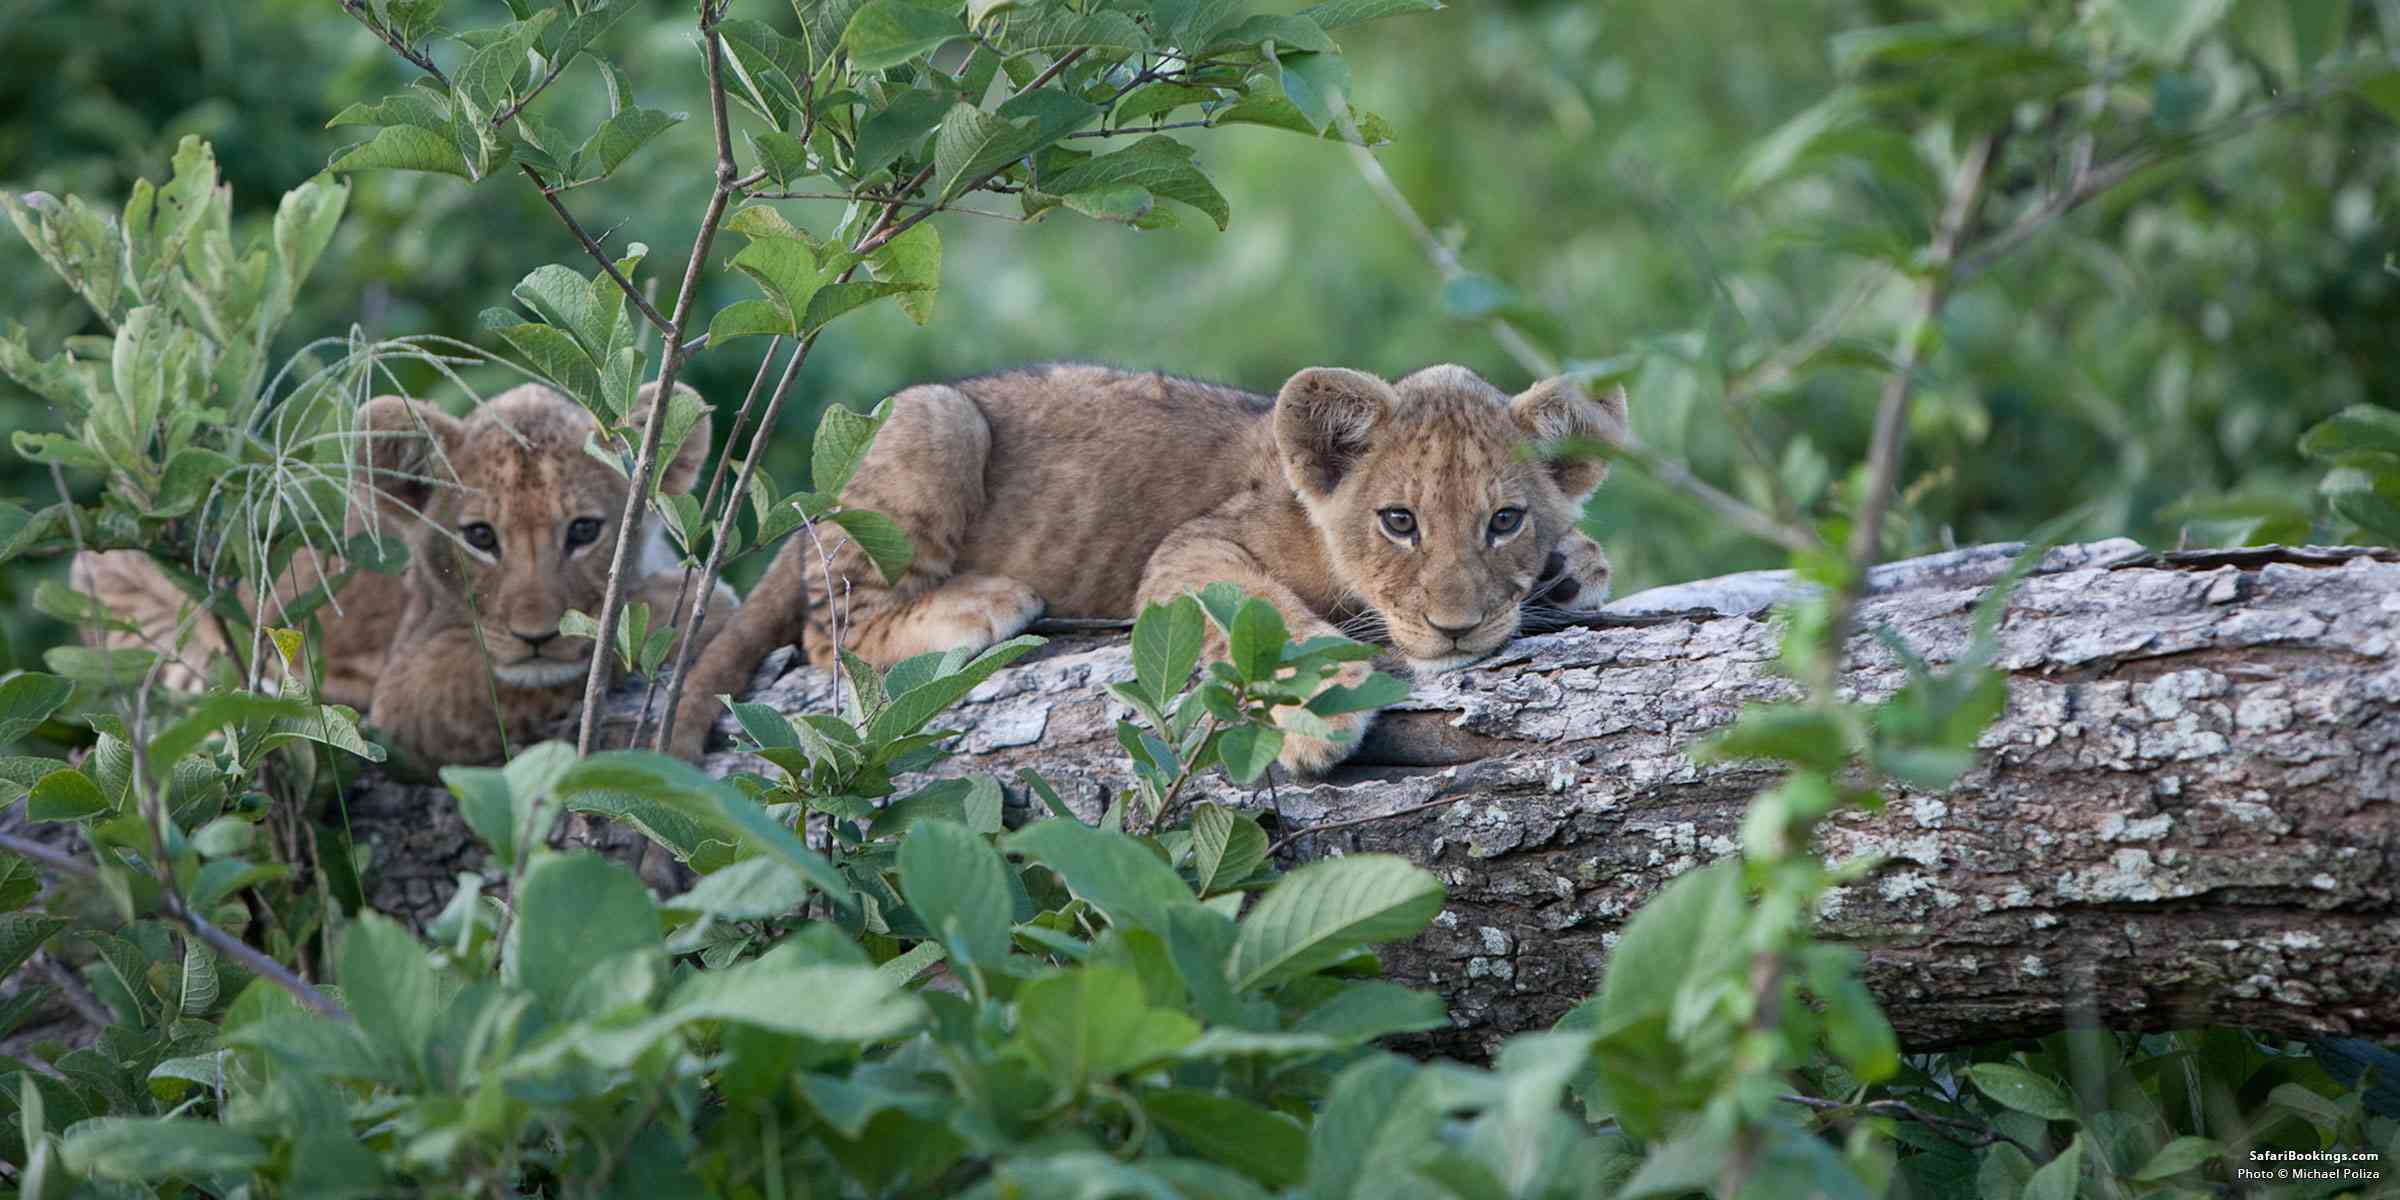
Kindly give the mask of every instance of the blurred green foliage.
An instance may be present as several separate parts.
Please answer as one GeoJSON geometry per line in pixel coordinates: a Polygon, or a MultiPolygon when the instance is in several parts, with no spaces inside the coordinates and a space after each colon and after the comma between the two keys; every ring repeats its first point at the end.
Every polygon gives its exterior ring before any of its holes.
{"type": "MultiPolygon", "coordinates": [[[[1862,296],[1828,355],[1752,398],[1749,424],[1796,499],[1832,503],[1831,466],[1862,459],[1889,334],[1905,315],[1899,282],[1878,288],[1857,228],[1883,219],[1894,240],[1922,244],[1922,213],[1869,158],[1850,157],[1754,188],[1760,142],[1829,93],[1844,32],[1918,19],[1993,20],[2041,39],[2090,34],[2080,5],[2009,0],[1781,5],[1769,21],[1740,0],[1510,0],[1349,30],[1355,100],[1390,119],[1397,140],[1378,152],[1405,194],[1498,292],[1449,291],[1341,157],[1306,138],[1258,128],[1193,139],[1236,213],[1229,233],[1195,220],[1171,231],[944,217],[945,285],[930,329],[883,309],[833,328],[812,356],[768,467],[801,480],[817,407],[866,404],[910,382],[1054,357],[1156,367],[1270,390],[1296,368],[1330,362],[1392,374],[1446,359],[1519,384],[1523,375],[1468,313],[1513,296],[1567,360],[1630,371],[1636,432],[1704,477],[1764,505],[1771,493],[1719,404],[1728,380],[1862,296]]],[[[2048,228],[1952,299],[1918,385],[1897,550],[2016,537],[2047,518],[2089,504],[2091,534],[2125,533],[2155,542],[2292,533],[2320,511],[2299,434],[2344,407],[2394,395],[2400,298],[2392,220],[2400,153],[2392,115],[2350,95],[2331,95],[2149,168],[2048,228]]],[[[237,205],[237,234],[358,133],[322,125],[342,105],[405,85],[409,69],[327,0],[160,6],[134,0],[21,0],[0,14],[0,188],[109,196],[163,169],[178,135],[210,137],[237,205]]],[[[370,171],[280,351],[357,324],[371,334],[444,333],[503,348],[474,323],[533,263],[577,260],[576,247],[529,187],[370,171]]],[[[2324,47],[2374,51],[2400,40],[2392,4],[2236,0],[2171,69],[2133,75],[2110,89],[2101,146],[2182,134],[2302,92],[2324,47]]],[[[637,167],[564,198],[613,249],[645,241],[675,275],[708,188],[707,141],[687,5],[647,2],[609,36],[639,104],[698,117],[647,148],[637,167]]],[[[1633,472],[1622,472],[1592,509],[1628,588],[1777,562],[1778,555],[1633,472]]],[[[45,351],[84,327],[84,313],[17,240],[0,238],[0,309],[45,351]]],[[[764,346],[755,339],[695,357],[686,378],[721,403],[739,398],[764,346]]],[[[1999,206],[2057,183],[2030,137],[1993,180],[1999,206]]],[[[47,499],[47,474],[16,460],[0,465],[0,498],[47,499]]],[[[0,418],[16,429],[57,427],[32,397],[0,384],[0,418]]],[[[9,666],[59,633],[8,617],[9,666]]],[[[547,102],[604,111],[598,85],[571,75],[547,102]]],[[[733,272],[714,272],[703,313],[750,294],[733,272]]],[[[498,0],[453,4],[452,24],[506,19],[498,0]]],[[[792,201],[796,221],[829,223],[839,202],[792,201]]],[[[29,595],[40,569],[10,571],[1,600],[29,595]]]]}

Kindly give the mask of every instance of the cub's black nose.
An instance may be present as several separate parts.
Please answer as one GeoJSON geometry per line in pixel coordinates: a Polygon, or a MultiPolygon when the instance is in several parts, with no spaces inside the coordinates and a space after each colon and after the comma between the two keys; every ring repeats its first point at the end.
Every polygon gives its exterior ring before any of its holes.
{"type": "Polygon", "coordinates": [[[1430,628],[1439,633],[1455,640],[1472,631],[1482,623],[1478,620],[1459,626],[1447,626],[1430,620],[1426,621],[1430,628]]]}
{"type": "Polygon", "coordinates": [[[538,633],[531,633],[512,631],[513,635],[533,649],[537,651],[546,643],[558,637],[558,630],[554,628],[550,631],[538,633]]]}

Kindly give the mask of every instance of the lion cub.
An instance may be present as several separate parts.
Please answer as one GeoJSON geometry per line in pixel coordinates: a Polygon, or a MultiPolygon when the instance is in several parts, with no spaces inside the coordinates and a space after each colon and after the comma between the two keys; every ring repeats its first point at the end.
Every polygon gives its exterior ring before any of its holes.
{"type": "MultiPolygon", "coordinates": [[[[381,396],[362,404],[356,416],[358,480],[348,526],[364,532],[368,506],[381,508],[384,534],[407,542],[409,563],[398,577],[359,571],[320,612],[326,673],[320,696],[361,710],[389,741],[428,766],[495,762],[538,739],[580,702],[593,648],[589,639],[562,635],[559,622],[569,608],[598,612],[629,483],[583,448],[597,427],[590,413],[561,392],[528,383],[491,398],[460,419],[407,397],[381,396]]],[[[228,653],[214,626],[178,621],[189,602],[140,551],[79,554],[72,570],[74,585],[141,626],[142,632],[111,634],[106,643],[177,650],[161,677],[168,687],[199,691],[213,656],[228,653]]],[[[646,516],[635,531],[639,571],[627,600],[649,603],[654,629],[670,619],[683,578],[655,520],[646,516]]],[[[709,450],[709,421],[702,417],[662,476],[662,493],[689,492],[709,450]]],[[[270,594],[264,617],[341,567],[305,551],[270,594]]],[[[716,618],[735,607],[732,591],[720,586],[709,607],[716,618]]],[[[656,388],[645,386],[636,405],[645,412],[656,388]]]]}
{"type": "MultiPolygon", "coordinates": [[[[786,546],[723,634],[703,651],[678,716],[677,751],[695,757],[716,721],[719,694],[739,692],[764,654],[803,635],[812,664],[831,665],[830,606],[840,606],[845,648],[882,667],[926,651],[985,646],[1020,632],[1039,615],[1130,618],[1144,606],[1224,580],[1275,604],[1295,639],[1373,627],[1419,670],[1447,670],[1487,655],[1512,638],[1529,600],[1583,610],[1605,600],[1610,568],[1602,548],[1574,528],[1584,501],[1608,471],[1605,461],[1542,463],[1524,453],[1537,440],[1616,436],[1626,417],[1622,391],[1594,401],[1554,379],[1511,399],[1462,366],[1431,366],[1394,383],[1354,370],[1315,368],[1295,374],[1274,398],[1184,379],[1083,365],[1055,365],[903,390],[842,500],[892,516],[915,541],[915,559],[900,579],[884,581],[854,543],[828,541],[832,581],[819,577],[812,606],[808,575],[820,558],[803,537],[786,546]]],[[[1347,742],[1287,736],[1281,762],[1300,774],[1322,773],[1350,751],[1372,714],[1342,719],[1347,742]]],[[[1353,662],[1336,682],[1358,683],[1368,667],[1353,662]]]]}

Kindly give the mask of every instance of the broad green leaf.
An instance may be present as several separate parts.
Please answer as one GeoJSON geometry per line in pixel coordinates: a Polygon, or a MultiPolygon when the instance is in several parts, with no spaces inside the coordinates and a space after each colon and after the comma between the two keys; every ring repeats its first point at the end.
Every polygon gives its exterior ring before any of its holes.
{"type": "Polygon", "coordinates": [[[1443,1115],[1420,1080],[1425,1068],[1394,1055],[1377,1053],[1352,1064],[1335,1079],[1311,1132],[1307,1168],[1308,1194],[1316,1200],[1371,1200],[1420,1192],[1409,1176],[1412,1160],[1439,1144],[1438,1132],[1443,1115]]]}
{"type": "Polygon", "coordinates": [[[1253,816],[1220,805],[1203,803],[1195,809],[1191,823],[1193,867],[1203,897],[1225,889],[1248,878],[1266,860],[1269,848],[1267,836],[1253,816]]]}
{"type": "Polygon", "coordinates": [[[1236,613],[1229,633],[1227,657],[1244,678],[1254,681],[1271,679],[1280,660],[1280,653],[1289,638],[1284,619],[1271,603],[1258,597],[1245,598],[1236,613]]]}
{"type": "Polygon", "coordinates": [[[111,811],[113,807],[108,799],[89,777],[80,770],[70,768],[53,771],[34,784],[28,794],[26,815],[29,820],[39,822],[77,820],[111,811]]]}
{"type": "Polygon", "coordinates": [[[1447,1008],[1440,996],[1381,980],[1355,982],[1301,1017],[1292,1027],[1294,1033],[1322,1035],[1349,1044],[1359,1044],[1390,1035],[1439,1029],[1450,1025],[1447,1008]]]}
{"type": "Polygon", "coordinates": [[[2113,10],[2117,26],[2137,49],[2167,63],[2181,60],[2196,41],[2222,20],[2233,0],[2111,0],[2106,7],[2113,10]]]}
{"type": "Polygon", "coordinates": [[[1335,684],[1321,691],[1311,698],[1306,706],[1309,712],[1321,717],[1330,717],[1349,713],[1377,710],[1399,702],[1407,697],[1409,689],[1407,681],[1399,677],[1381,672],[1372,672],[1358,685],[1335,684]]]}
{"type": "Polygon", "coordinates": [[[736,302],[718,311],[711,321],[708,330],[711,346],[718,346],[739,337],[766,335],[791,335],[796,332],[792,317],[773,301],[762,299],[751,299],[736,302]]]}
{"type": "Polygon", "coordinates": [[[865,458],[883,421],[883,410],[870,414],[862,414],[841,405],[831,405],[822,414],[812,445],[811,487],[822,495],[838,497],[865,458]]]}
{"type": "Polygon", "coordinates": [[[1107,915],[1113,924],[1167,933],[1172,915],[1178,909],[1197,907],[1191,891],[1174,870],[1136,840],[1122,833],[1094,829],[1073,820],[1053,818],[1025,827],[1005,839],[1007,848],[1047,866],[1064,880],[1073,893],[1107,915]]]}
{"type": "Polygon", "coordinates": [[[843,315],[887,296],[905,295],[917,290],[918,285],[912,283],[873,281],[829,282],[813,294],[800,322],[799,332],[803,334],[813,333],[843,315]]]}
{"type": "Polygon", "coordinates": [[[1303,54],[1282,55],[1277,64],[1277,77],[1286,98],[1314,130],[1324,130],[1334,125],[1337,105],[1344,104],[1349,90],[1350,76],[1346,60],[1338,54],[1303,54]]]}
{"type": "Polygon", "coordinates": [[[2349,407],[2306,430],[2299,443],[2300,452],[2313,458],[2338,462],[2344,455],[2363,452],[2400,456],[2400,412],[2373,405],[2360,404],[2349,407]]]}
{"type": "Polygon", "coordinates": [[[2221,1144],[2208,1138],[2186,1136],[2175,1139],[2159,1149],[2133,1177],[2136,1182],[2157,1182],[2188,1172],[2220,1157],[2225,1152],[2221,1144]]]}
{"type": "Polygon", "coordinates": [[[1239,724],[1225,730],[1219,735],[1216,745],[1218,758],[1236,784],[1245,786],[1259,779],[1275,763],[1286,741],[1284,729],[1254,724],[1239,724]]]}
{"type": "Polygon", "coordinates": [[[210,695],[184,716],[156,733],[149,744],[149,765],[152,773],[164,773],[201,746],[207,739],[228,724],[247,729],[265,726],[279,719],[303,719],[313,714],[313,707],[298,701],[238,692],[221,692],[210,695]]]}
{"type": "Polygon", "coordinates": [[[1415,936],[1440,911],[1445,894],[1441,882],[1429,872],[1395,855],[1363,854],[1312,863],[1284,877],[1268,890],[1243,920],[1228,963],[1228,976],[1238,990],[1269,987],[1340,962],[1362,947],[1415,936]]]}
{"type": "Polygon", "coordinates": [[[1229,224],[1230,209],[1224,197],[1192,162],[1193,150],[1166,135],[1153,135],[1121,150],[1091,158],[1041,180],[1042,192],[1063,197],[1131,186],[1194,208],[1208,216],[1221,231],[1229,224]]]}
{"type": "Polygon", "coordinates": [[[557,264],[547,264],[526,275],[512,290],[512,296],[548,324],[569,334],[594,366],[607,355],[612,314],[604,307],[604,302],[595,296],[586,278],[577,272],[557,264]]]}
{"type": "Polygon", "coordinates": [[[395,125],[381,128],[370,141],[354,145],[337,154],[327,169],[338,172],[378,169],[393,169],[443,173],[465,178],[473,178],[467,160],[448,137],[422,128],[395,125]]]}
{"type": "Polygon", "coordinates": [[[629,870],[591,853],[577,853],[542,858],[526,872],[522,896],[515,898],[519,914],[511,928],[506,978],[536,994],[555,1015],[570,1015],[565,1002],[586,973],[618,955],[660,945],[660,918],[645,887],[629,870]]]}
{"type": "Polygon", "coordinates": [[[1184,594],[1165,604],[1149,604],[1136,621],[1130,648],[1137,679],[1153,702],[1162,706],[1185,687],[1198,661],[1205,636],[1205,618],[1196,599],[1184,594]]]}
{"type": "Polygon", "coordinates": [[[852,15],[842,39],[856,71],[877,71],[897,66],[968,34],[958,18],[956,6],[913,0],[870,0],[852,15]]]}
{"type": "Polygon", "coordinates": [[[1296,1186],[1305,1179],[1309,1147],[1308,1131],[1291,1117],[1242,1098],[1187,1088],[1162,1088],[1142,1091],[1139,1096],[1143,1110],[1175,1139],[1208,1158],[1242,1171],[1266,1186],[1278,1189],[1296,1186]]]}
{"type": "Polygon", "coordinates": [[[932,222],[920,222],[876,251],[868,258],[867,267],[875,279],[906,289],[899,293],[900,308],[920,327],[930,322],[939,283],[942,246],[938,231],[932,222]]]}
{"type": "Polygon", "coordinates": [[[0,915],[0,977],[7,977],[47,941],[71,923],[65,918],[39,913],[13,912],[0,915]]]}
{"type": "Polygon", "coordinates": [[[268,1148],[254,1137],[209,1120],[104,1117],[79,1123],[66,1133],[63,1148],[64,1164],[69,1172],[109,1180],[135,1183],[171,1179],[201,1179],[232,1172],[245,1172],[268,1161],[268,1148]]]}
{"type": "Polygon", "coordinates": [[[1966,1072],[1981,1092],[2008,1108],[2048,1120],[2074,1120],[2076,1113],[2069,1096],[2059,1085],[2024,1068],[2002,1063],[1978,1063],[1970,1066],[1966,1072]]]}
{"type": "Polygon", "coordinates": [[[1011,58],[1029,53],[1056,54],[1081,49],[1096,55],[1126,55],[1150,50],[1152,41],[1133,20],[1124,13],[1097,8],[1084,12],[1052,7],[1030,18],[1011,21],[997,42],[1011,58]]]}
{"type": "Polygon", "coordinates": [[[1298,14],[1329,30],[1391,16],[1439,11],[1443,7],[1438,0],[1327,0],[1303,10],[1298,14]]]}
{"type": "Polygon", "coordinates": [[[869,722],[868,737],[871,742],[884,745],[919,731],[938,714],[1009,663],[1043,643],[1042,637],[1018,636],[990,647],[955,671],[942,674],[924,684],[894,695],[889,706],[869,722]]]}
{"type": "Polygon", "coordinates": [[[1017,1040],[1064,1093],[1079,1093],[1090,1083],[1108,1080],[1136,1068],[1167,1058],[1200,1035],[1199,1024],[1181,1012],[1149,1006],[1137,975],[1123,967],[1094,965],[1060,972],[1024,985],[1017,993],[1017,1040]]]}
{"type": "MultiPolygon", "coordinates": [[[[774,854],[800,871],[810,882],[846,908],[856,907],[852,890],[840,874],[787,827],[772,819],[757,802],[726,782],[671,757],[650,752],[620,751],[590,755],[564,773],[556,791],[570,809],[601,812],[641,821],[672,817],[680,821],[688,838],[713,840],[748,851],[774,854]]],[[[690,853],[694,847],[657,839],[680,853],[690,853]]]]}
{"type": "Polygon", "coordinates": [[[831,515],[830,520],[846,532],[874,564],[887,584],[896,584],[906,572],[914,554],[913,544],[898,524],[882,514],[862,509],[845,509],[831,515]]]}
{"type": "Polygon", "coordinates": [[[2065,1150],[2034,1172],[2023,1193],[2023,1200],[2075,1200],[2082,1192],[2082,1162],[2086,1145],[2086,1135],[2079,1134],[2065,1150]]]}
{"type": "Polygon", "coordinates": [[[648,141],[686,119],[687,114],[637,108],[627,108],[613,116],[600,126],[577,152],[577,164],[590,179],[610,176],[648,141]]]}
{"type": "Polygon", "coordinates": [[[362,1031],[405,1062],[420,1063],[441,1015],[442,1004],[437,977],[424,949],[404,927],[377,912],[365,911],[349,926],[341,945],[339,976],[346,1002],[362,1031]]]}
{"type": "Polygon", "coordinates": [[[1608,957],[1600,997],[1601,1028],[1603,1032],[1670,1011],[1674,997],[1687,978],[1721,968],[1737,950],[1733,935],[1743,917],[1739,864],[1729,860],[1684,874],[1646,903],[1627,924],[1608,957]]]}
{"type": "Polygon", "coordinates": [[[898,859],[903,894],[918,916],[949,946],[953,960],[984,968],[996,967],[1009,953],[1013,909],[1006,866],[998,852],[981,836],[954,822],[920,819],[901,842],[898,859]]]}
{"type": "Polygon", "coordinates": [[[822,283],[815,254],[801,241],[779,238],[758,238],[737,253],[731,261],[733,266],[748,275],[766,291],[769,297],[785,314],[795,328],[808,309],[809,302],[822,283]]]}
{"type": "Polygon", "coordinates": [[[0,744],[12,743],[26,736],[62,707],[72,694],[73,686],[69,680],[53,675],[26,671],[0,683],[0,744]]]}

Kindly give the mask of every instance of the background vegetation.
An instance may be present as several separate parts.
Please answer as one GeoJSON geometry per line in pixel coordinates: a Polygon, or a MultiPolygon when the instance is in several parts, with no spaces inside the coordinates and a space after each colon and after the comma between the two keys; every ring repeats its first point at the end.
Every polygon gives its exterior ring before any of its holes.
{"type": "MultiPolygon", "coordinates": [[[[1859,295],[1858,218],[1921,221],[1863,169],[1843,168],[1787,186],[1745,187],[1756,143],[1829,93],[1840,33],[1912,18],[1993,16],[2072,25],[2076,5],[2001,0],[1784,4],[1766,21],[1740,0],[1506,0],[1346,30],[1356,103],[1389,119],[1396,139],[1378,153],[1403,192],[1473,266],[1540,309],[1564,357],[1629,365],[1636,432],[1704,477],[1763,501],[1720,414],[1717,356],[1795,339],[1859,295]]],[[[2087,531],[2163,542],[2244,532],[2174,505],[2238,492],[2305,507],[2313,474],[2294,447],[2300,431],[2349,403],[2389,400],[2399,379],[2400,277],[2391,272],[2400,145],[2392,113],[2340,95],[2163,163],[2069,215],[1950,304],[1913,413],[1905,549],[2017,537],[2052,516],[2089,504],[2087,531]]],[[[1513,387],[1526,378],[1473,319],[1479,297],[1444,285],[1343,159],[1304,137],[1254,127],[1191,138],[1237,216],[1226,233],[1193,219],[1173,229],[945,218],[946,276],[934,327],[920,331],[887,305],[831,328],[811,356],[768,468],[801,481],[818,405],[864,406],[905,383],[1046,358],[1096,359],[1272,388],[1298,367],[1331,362],[1395,374],[1432,361],[1460,360],[1513,387]]],[[[305,0],[160,6],[135,0],[23,0],[0,9],[0,185],[112,198],[144,173],[160,179],[179,135],[211,138],[242,222],[262,222],[281,193],[359,135],[323,122],[354,99],[394,91],[414,73],[331,4],[305,0]]],[[[474,324],[535,262],[579,262],[574,243],[529,187],[464,187],[441,175],[368,172],[280,350],[360,324],[371,334],[443,333],[506,349],[474,324]]],[[[2125,133],[2173,134],[2306,84],[2298,55],[2400,39],[2392,4],[2239,0],[2209,30],[2169,79],[2125,83],[2125,133]],[[2323,23],[2314,41],[2294,42],[2287,9],[2323,23]]],[[[1778,562],[1777,550],[1624,472],[1593,508],[1594,526],[1644,534],[1610,540],[1627,588],[1778,562]]],[[[1755,422],[1800,491],[1865,453],[1880,371],[1863,351],[1854,370],[1818,370],[1758,394],[1755,422]]],[[[680,256],[706,196],[708,141],[689,125],[647,147],[632,170],[568,197],[592,229],[680,256]]],[[[644,3],[610,37],[643,105],[706,117],[684,6],[644,3]]],[[[0,237],[0,314],[29,326],[42,353],[90,320],[19,239],[0,237]]],[[[692,360],[689,379],[721,403],[739,398],[764,346],[754,338],[692,360]]],[[[1907,298],[1887,287],[1861,301],[1842,347],[1887,347],[1907,298]]],[[[58,634],[11,603],[1,661],[25,664],[58,634]]],[[[0,463],[0,497],[41,500],[49,483],[30,463],[0,463]]],[[[37,401],[0,381],[0,423],[55,429],[37,401]]],[[[701,312],[750,296],[746,281],[712,273],[701,312]]],[[[453,25],[505,15],[490,0],[452,6],[453,25]]],[[[26,568],[0,584],[21,599],[42,574],[26,568]]],[[[798,202],[795,215],[830,220],[840,204],[798,202]]],[[[597,105],[591,88],[547,102],[597,105]]],[[[2019,165],[2009,185],[2043,182],[2019,165]]]]}
{"type": "MultiPolygon", "coordinates": [[[[2358,1041],[2298,1045],[2229,1030],[2052,1038],[1903,1056],[1846,948],[1818,942],[1809,917],[1836,870],[1809,836],[1833,811],[1880,804],[1891,781],[1939,791],[1969,766],[1980,729],[2005,701],[1988,644],[1939,669],[1911,660],[1910,685],[1876,702],[1837,687],[1864,568],[1879,557],[2017,535],[2128,531],[2154,540],[2400,536],[2400,418],[2361,404],[2388,396],[2393,281],[2387,214],[2400,112],[2400,3],[2326,0],[1485,6],[1344,31],[1347,53],[1312,21],[1231,38],[1227,84],[1290,91],[1342,79],[1402,140],[1354,172],[1344,150],[1270,130],[1211,131],[1207,163],[1239,214],[1234,234],[944,217],[948,285],[931,333],[882,308],[830,333],[775,465],[827,512],[877,421],[851,411],[909,380],[1028,358],[1084,357],[1272,385],[1300,365],[1466,362],[1509,384],[1560,360],[1589,381],[1628,383],[1645,471],[1627,472],[1590,518],[1639,584],[1767,563],[1789,550],[1825,588],[1787,621],[1797,700],[1754,708],[1694,754],[1779,762],[1783,780],[1753,801],[1739,854],[1681,879],[1627,924],[1596,995],[1551,1032],[1520,1034],[1488,1069],[1417,1063],[1371,1047],[1444,1019],[1433,999],[1376,981],[1373,945],[1412,936],[1441,906],[1439,882],[1400,859],[1354,856],[1279,873],[1252,818],[1173,800],[1196,771],[1254,780],[1279,733],[1392,698],[1393,681],[1309,694],[1365,648],[1328,638],[1295,648],[1262,602],[1217,591],[1151,611],[1134,633],[1137,800],[1086,826],[1027,774],[1056,817],[1002,831],[997,781],[945,781],[897,794],[938,753],[938,713],[1034,640],[883,672],[845,661],[846,712],[736,711],[774,775],[716,780],[642,752],[585,755],[545,744],[506,766],[444,776],[502,880],[465,876],[430,943],[357,906],[355,872],[373,869],[309,804],[377,750],[302,683],[280,698],[229,688],[146,719],[117,659],[61,646],[62,630],[14,628],[19,658],[50,645],[54,674],[0,679],[0,735],[32,824],[72,824],[90,855],[6,833],[0,968],[38,961],[106,1030],[91,1047],[39,1044],[9,1063],[0,1163],[23,1192],[1549,1197],[2218,1195],[2251,1149],[2400,1149],[2390,1052],[2358,1041]],[[623,868],[541,836],[563,807],[628,819],[705,878],[655,902],[623,868]],[[1232,662],[1187,690],[1205,622],[1228,635],[1232,662]],[[803,814],[831,831],[821,854],[794,835],[803,814]]],[[[0,13],[11,116],[6,179],[108,203],[190,133],[212,138],[242,209],[230,234],[181,182],[160,193],[158,228],[198,229],[180,260],[129,216],[124,270],[70,261],[81,211],[41,205],[41,238],[116,330],[114,372],[67,378],[11,349],[11,372],[63,406],[14,395],[22,451],[110,482],[90,519],[97,544],[145,545],[213,518],[200,491],[265,503],[326,487],[340,387],[303,383],[277,410],[271,446],[251,423],[264,363],[310,339],[362,329],[479,338],[513,292],[539,319],[506,318],[500,335],[580,373],[589,401],[635,323],[520,181],[361,174],[299,186],[258,245],[259,288],[221,267],[268,223],[269,199],[353,142],[325,118],[408,76],[329,4],[17,6],[0,13]]],[[[713,338],[889,289],[906,261],[858,260],[746,208],[736,264],[781,298],[749,296],[723,271],[676,319],[714,312],[713,338]]],[[[885,4],[837,55],[727,30],[893,112],[904,83],[948,87],[949,5],[885,4]]],[[[714,167],[699,137],[668,138],[613,178],[565,193],[612,247],[647,241],[672,254],[714,167]]],[[[487,151],[519,79],[531,5],[450,6],[469,29],[441,92],[468,115],[410,160],[448,163],[450,133],[487,151]]],[[[941,108],[933,174],[1038,199],[1084,160],[1053,144],[1033,157],[975,108],[941,108]]],[[[643,9],[609,36],[610,75],[649,107],[698,111],[689,11],[643,9]]],[[[1137,42],[1041,41],[1011,79],[1076,113],[1156,80],[1137,42]]],[[[1160,0],[1100,12],[1181,63],[1241,6],[1160,0]]],[[[0,260],[37,352],[93,331],[31,261],[0,260]]],[[[758,364],[750,342],[701,352],[688,378],[728,403],[758,364]]],[[[895,210],[802,220],[863,252],[896,238],[895,210]]],[[[1055,189],[1080,211],[1123,218],[1152,193],[1092,183],[1055,189]]],[[[594,89],[562,90],[542,106],[551,129],[591,129],[606,111],[594,89]]],[[[300,536],[269,523],[247,576],[300,536]]],[[[373,0],[374,23],[417,20],[411,0],[373,0]]],[[[529,119],[520,161],[560,168],[529,119]]],[[[210,171],[198,140],[176,153],[179,181],[210,171]]],[[[1405,4],[1334,0],[1324,23],[1405,4]]],[[[33,988],[0,1006],[1,1034],[38,1002],[33,988]]],[[[56,588],[51,615],[105,624],[56,588]]]]}

